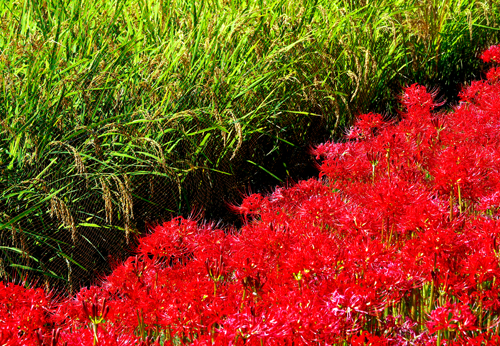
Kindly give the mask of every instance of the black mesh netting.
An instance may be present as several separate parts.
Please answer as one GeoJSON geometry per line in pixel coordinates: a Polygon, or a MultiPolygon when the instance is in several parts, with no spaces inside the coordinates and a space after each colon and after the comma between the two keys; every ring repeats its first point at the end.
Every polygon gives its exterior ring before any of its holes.
{"type": "MultiPolygon", "coordinates": [[[[64,142],[53,141],[41,156],[33,155],[37,160],[27,159],[23,162],[10,162],[0,167],[0,191],[7,191],[0,200],[0,248],[1,274],[9,279],[37,281],[50,286],[72,290],[92,282],[99,276],[110,272],[110,259],[119,260],[131,254],[136,237],[147,232],[147,225],[179,215],[187,217],[191,215],[228,225],[240,226],[240,219],[228,208],[228,204],[240,204],[243,193],[271,191],[275,185],[316,176],[318,172],[314,160],[309,153],[310,146],[342,134],[341,127],[349,124],[348,113],[355,115],[369,110],[382,112],[395,108],[395,100],[404,82],[394,81],[384,100],[376,94],[365,94],[360,90],[349,109],[324,99],[301,97],[295,106],[302,114],[281,117],[273,123],[266,124],[266,131],[249,131],[241,136],[225,137],[215,129],[209,137],[201,130],[213,127],[214,114],[199,112],[186,123],[167,123],[176,130],[152,143],[135,135],[136,128],[115,123],[92,128],[90,124],[82,124],[83,130],[64,142]],[[336,128],[328,115],[339,111],[345,122],[336,128]],[[242,142],[233,146],[236,150],[224,153],[225,144],[231,139],[242,142]],[[153,153],[157,157],[165,157],[165,162],[157,159],[152,165],[148,159],[153,153]],[[131,150],[123,149],[128,144],[131,150]]],[[[446,97],[456,96],[456,89],[441,88],[441,94],[446,97]]],[[[100,110],[105,118],[120,110],[115,107],[100,110]]],[[[352,83],[351,95],[356,87],[346,75],[343,84],[352,83]]],[[[168,126],[152,122],[150,132],[155,134],[155,126],[168,126]]],[[[196,94],[191,94],[192,104],[197,104],[196,94]]],[[[190,102],[185,102],[185,111],[189,111],[190,102]]],[[[233,109],[238,119],[238,104],[233,109]]],[[[223,99],[225,95],[222,89],[218,98],[223,99]]]]}

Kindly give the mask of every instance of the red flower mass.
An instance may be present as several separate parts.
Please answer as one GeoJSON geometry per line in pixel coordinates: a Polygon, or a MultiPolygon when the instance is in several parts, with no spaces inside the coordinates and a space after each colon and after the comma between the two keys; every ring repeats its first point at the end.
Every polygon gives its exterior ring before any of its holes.
{"type": "MultiPolygon", "coordinates": [[[[281,186],[270,195],[250,194],[237,209],[246,222],[240,231],[223,231],[214,226],[180,218],[152,227],[150,234],[140,240],[136,255],[117,265],[100,285],[82,289],[76,296],[58,302],[41,289],[27,288],[10,283],[0,283],[0,345],[7,345],[436,345],[498,345],[500,322],[500,93],[499,68],[488,71],[487,80],[475,82],[461,92],[461,102],[446,114],[433,111],[439,104],[424,86],[413,85],[406,88],[402,97],[403,111],[399,122],[385,123],[381,115],[371,113],[360,116],[348,134],[345,142],[321,144],[314,149],[314,155],[322,160],[320,176],[287,188],[281,186]]],[[[486,62],[500,62],[500,47],[494,45],[480,56],[486,62]]]]}

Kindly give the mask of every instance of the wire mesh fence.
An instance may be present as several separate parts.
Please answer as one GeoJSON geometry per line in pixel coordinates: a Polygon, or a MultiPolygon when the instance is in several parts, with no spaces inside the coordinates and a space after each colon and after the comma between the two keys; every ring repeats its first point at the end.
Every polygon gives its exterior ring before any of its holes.
{"type": "MultiPolygon", "coordinates": [[[[136,153],[125,153],[119,150],[99,149],[98,138],[108,133],[82,134],[65,143],[58,143],[42,159],[22,165],[22,170],[9,169],[5,164],[0,170],[3,177],[1,189],[8,192],[0,202],[3,228],[0,234],[2,272],[11,278],[34,280],[42,280],[46,286],[63,288],[70,291],[90,283],[110,271],[110,262],[122,259],[131,254],[136,237],[147,233],[147,225],[167,220],[176,215],[188,216],[192,215],[238,227],[240,220],[227,205],[239,203],[243,194],[253,191],[269,191],[276,185],[311,177],[317,174],[314,159],[309,153],[310,147],[331,138],[332,131],[325,118],[317,115],[314,103],[305,101],[301,108],[310,108],[312,113],[293,118],[293,129],[277,140],[271,131],[268,136],[260,132],[246,137],[235,156],[228,154],[221,157],[223,147],[220,143],[205,141],[203,149],[203,163],[185,158],[194,157],[191,142],[176,146],[170,158],[177,166],[166,170],[158,156],[149,167],[139,163],[145,146],[151,150],[149,156],[165,149],[174,138],[151,145],[143,143],[136,153]],[[114,155],[130,156],[116,166],[106,167],[105,158],[114,155]],[[89,141],[93,141],[90,149],[83,153],[82,149],[89,141]]],[[[358,113],[369,110],[373,101],[366,97],[363,103],[358,101],[358,113]]],[[[116,141],[122,146],[135,142],[133,137],[125,135],[116,141]]],[[[197,124],[196,130],[210,128],[212,122],[197,124]]],[[[202,132],[197,140],[198,145],[206,138],[202,132]]]]}
{"type": "MultiPolygon", "coordinates": [[[[108,272],[110,258],[118,260],[131,253],[135,237],[146,232],[148,223],[160,222],[178,214],[186,216],[196,214],[207,219],[234,225],[238,225],[239,219],[228,207],[228,203],[238,203],[245,192],[270,189],[290,177],[296,179],[313,176],[315,172],[312,160],[308,153],[308,144],[328,137],[322,118],[304,117],[302,121],[309,121],[312,128],[303,142],[295,142],[293,146],[283,142],[277,150],[274,138],[266,138],[259,134],[243,143],[237,155],[231,159],[228,155],[220,162],[216,171],[203,167],[192,170],[180,181],[166,175],[159,169],[139,174],[133,170],[118,173],[92,172],[90,166],[78,172],[75,156],[71,149],[54,151],[45,159],[23,167],[23,174],[3,166],[1,172],[3,176],[1,188],[10,192],[1,202],[3,229],[0,234],[2,271],[12,277],[23,278],[27,275],[30,280],[41,278],[50,286],[62,284],[71,290],[75,287],[88,284],[100,274],[108,272]],[[46,170],[51,165],[56,163],[67,170],[46,170]]],[[[218,154],[215,149],[206,153],[216,160],[218,154]]],[[[179,148],[178,156],[188,155],[189,151],[179,148]]],[[[81,137],[77,141],[85,142],[85,138],[81,137]]],[[[98,153],[94,153],[94,159],[98,160],[98,153]]],[[[83,166],[89,161],[88,156],[83,166]]]]}

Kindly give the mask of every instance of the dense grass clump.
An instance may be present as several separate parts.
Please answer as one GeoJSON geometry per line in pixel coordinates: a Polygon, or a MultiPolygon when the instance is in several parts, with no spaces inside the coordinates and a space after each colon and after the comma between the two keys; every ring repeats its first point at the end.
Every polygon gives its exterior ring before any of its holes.
{"type": "Polygon", "coordinates": [[[74,285],[106,265],[107,255],[120,253],[135,233],[143,231],[144,222],[177,213],[188,214],[193,208],[205,211],[208,217],[222,217],[225,201],[235,201],[244,187],[281,182],[288,176],[308,175],[306,150],[310,144],[336,135],[360,113],[369,110],[387,112],[395,110],[394,96],[404,84],[417,82],[439,86],[443,96],[454,95],[458,84],[479,74],[479,66],[473,55],[498,38],[499,7],[495,2],[445,0],[313,1],[174,1],[6,0],[0,3],[0,247],[5,275],[23,275],[27,269],[74,285]]]}

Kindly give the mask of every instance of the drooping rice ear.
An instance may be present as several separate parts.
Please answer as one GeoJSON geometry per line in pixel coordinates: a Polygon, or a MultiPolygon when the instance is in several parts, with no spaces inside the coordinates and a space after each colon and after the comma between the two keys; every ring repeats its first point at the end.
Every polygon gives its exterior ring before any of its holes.
{"type": "Polygon", "coordinates": [[[74,244],[76,241],[76,228],[75,223],[73,217],[64,201],[63,201],[54,195],[51,199],[50,202],[51,207],[50,212],[50,217],[56,217],[57,220],[61,222],[67,227],[71,229],[71,237],[74,244]]]}
{"type": "Polygon", "coordinates": [[[87,171],[85,165],[84,165],[80,155],[76,149],[72,146],[66,143],[64,143],[59,141],[55,141],[50,144],[52,145],[60,145],[68,149],[73,155],[75,162],[75,169],[76,167],[78,173],[86,175],[87,171]]]}
{"type": "Polygon", "coordinates": [[[127,204],[128,214],[132,219],[134,218],[133,209],[133,201],[131,191],[131,185],[129,177],[127,175],[123,175],[125,191],[123,192],[126,194],[126,198],[127,204]]]}
{"type": "Polygon", "coordinates": [[[242,130],[242,126],[241,125],[237,120],[237,119],[232,111],[233,110],[228,110],[229,115],[230,115],[233,120],[234,127],[236,131],[236,133],[238,140],[237,144],[230,159],[231,160],[233,159],[240,148],[241,148],[243,140],[242,130]]]}
{"type": "Polygon", "coordinates": [[[133,199],[132,199],[130,182],[129,178],[125,175],[123,175],[123,183],[117,176],[112,176],[112,177],[116,184],[118,189],[118,193],[120,204],[120,208],[122,211],[124,218],[124,226],[127,244],[129,243],[130,237],[130,233],[132,230],[132,226],[131,221],[134,217],[133,210],[133,199]]]}
{"type": "Polygon", "coordinates": [[[166,166],[166,162],[163,149],[160,144],[156,141],[150,138],[144,137],[142,137],[138,140],[148,142],[155,150],[159,156],[160,158],[160,164],[162,168],[166,173],[168,170],[166,166]]]}
{"type": "Polygon", "coordinates": [[[105,205],[106,220],[107,224],[112,222],[113,214],[113,206],[112,202],[111,193],[107,182],[105,178],[101,177],[100,176],[100,180],[103,193],[103,198],[105,205]]]}
{"type": "Polygon", "coordinates": [[[3,260],[4,259],[0,258],[0,278],[3,279],[8,279],[7,274],[5,268],[5,264],[4,266],[3,260]]]}

